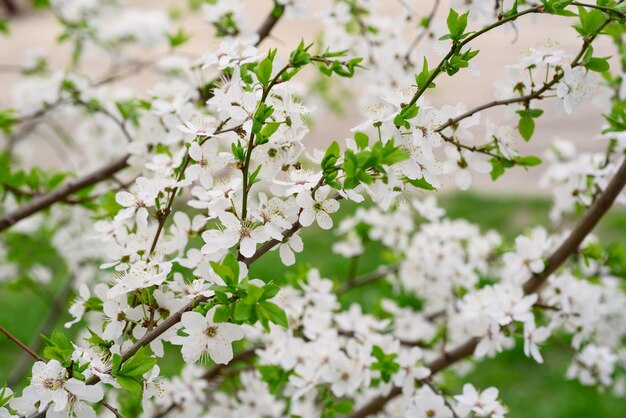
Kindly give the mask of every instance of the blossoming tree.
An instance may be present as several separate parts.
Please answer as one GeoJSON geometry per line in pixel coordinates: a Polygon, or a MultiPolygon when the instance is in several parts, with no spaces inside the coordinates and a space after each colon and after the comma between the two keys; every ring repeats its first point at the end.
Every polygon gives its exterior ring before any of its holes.
{"type": "MultiPolygon", "coordinates": [[[[68,331],[45,326],[42,344],[29,348],[2,325],[0,331],[27,353],[0,394],[1,417],[167,417],[431,417],[504,416],[507,410],[495,387],[477,388],[467,381],[460,394],[444,390],[443,369],[463,377],[471,364],[523,343],[523,354],[542,364],[542,345],[550,339],[566,340],[574,353],[567,375],[585,384],[624,393],[626,363],[625,258],[618,248],[606,247],[589,233],[615,201],[625,201],[626,167],[626,3],[620,0],[468,0],[403,2],[403,13],[389,17],[379,12],[376,0],[328,0],[321,9],[307,0],[275,0],[258,30],[246,26],[244,0],[189,1],[192,13],[202,13],[221,41],[199,58],[179,51],[191,35],[165,12],[132,10],[113,0],[54,0],[33,2],[52,11],[63,29],[59,40],[72,48],[70,66],[52,70],[43,56],[32,53],[22,65],[0,67],[24,76],[13,89],[13,103],[0,111],[4,143],[0,168],[2,281],[28,276],[29,285],[45,290],[52,276],[43,256],[61,259],[66,283],[54,302],[61,307],[72,293],[68,331]],[[530,169],[542,163],[538,157],[520,153],[515,143],[531,140],[546,101],[560,102],[565,113],[572,114],[593,96],[603,103],[606,125],[600,134],[607,151],[582,154],[563,140],[551,143],[545,182],[554,189],[553,226],[539,226],[509,242],[494,231],[484,232],[467,221],[449,219],[433,198],[447,176],[461,189],[469,189],[474,176],[489,175],[494,181],[516,166],[530,169]],[[476,69],[474,41],[489,32],[515,28],[516,21],[545,13],[570,22],[581,46],[572,52],[553,45],[535,48],[507,68],[506,79],[496,83],[496,101],[470,106],[454,103],[434,108],[428,97],[445,78],[476,69]],[[323,230],[337,255],[354,264],[372,246],[387,255],[375,271],[337,283],[321,277],[315,265],[285,279],[282,266],[275,266],[272,277],[254,277],[249,267],[275,249],[284,265],[294,265],[307,243],[298,233],[314,224],[323,230]],[[365,111],[349,138],[319,150],[306,143],[318,108],[335,109],[345,89],[353,93],[365,111]],[[317,15],[324,29],[317,40],[286,51],[263,48],[263,42],[281,20],[317,15]],[[44,169],[36,163],[33,137],[45,127],[50,137],[63,142],[64,158],[75,170],[44,169]],[[374,302],[381,308],[372,313],[357,303],[345,303],[344,295],[375,282],[388,282],[390,290],[374,302]],[[111,60],[111,69],[100,79],[80,69],[86,52],[111,60]],[[160,81],[146,92],[123,86],[124,78],[146,72],[156,72],[160,81]],[[601,37],[614,41],[613,59],[596,55],[593,43],[601,37]],[[135,51],[168,43],[168,52],[138,61],[135,51]],[[357,211],[338,223],[335,214],[346,200],[361,204],[357,211]],[[163,378],[160,368],[171,367],[172,346],[185,366],[163,378]],[[576,213],[579,221],[569,230],[558,229],[558,220],[576,213]],[[491,123],[485,114],[504,111],[508,125],[491,123]],[[28,385],[13,393],[21,381],[28,385]]],[[[10,22],[0,20],[0,28],[10,36],[10,22]]]]}

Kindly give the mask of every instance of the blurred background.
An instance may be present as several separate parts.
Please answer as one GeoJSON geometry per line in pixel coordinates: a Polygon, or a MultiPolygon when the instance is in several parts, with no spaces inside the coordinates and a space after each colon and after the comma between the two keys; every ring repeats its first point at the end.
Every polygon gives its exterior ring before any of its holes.
{"type": "MultiPolygon", "coordinates": [[[[501,389],[501,396],[511,409],[509,417],[558,418],[620,418],[626,416],[626,401],[564,379],[571,355],[566,345],[547,347],[545,366],[538,365],[517,352],[505,353],[480,365],[468,378],[478,387],[496,386],[501,389]]],[[[475,60],[481,76],[464,72],[452,78],[442,77],[435,90],[429,91],[429,99],[434,106],[464,102],[469,108],[493,100],[493,82],[505,78],[505,65],[514,63],[530,47],[554,41],[570,54],[576,54],[581,42],[565,19],[540,16],[521,20],[516,30],[493,32],[479,39],[475,45],[481,52],[475,60]]],[[[529,170],[513,169],[495,183],[487,176],[475,176],[471,193],[447,192],[439,194],[440,202],[452,218],[465,218],[487,229],[493,228],[509,238],[536,224],[549,225],[550,191],[538,187],[544,167],[529,170]]],[[[0,36],[0,68],[20,65],[31,49],[42,49],[52,69],[63,68],[68,64],[71,51],[68,45],[56,43],[61,29],[51,12],[33,10],[28,1],[0,0],[0,9],[10,23],[10,36],[0,36]]],[[[597,137],[603,126],[602,110],[589,102],[573,116],[564,115],[558,101],[543,105],[547,113],[539,120],[533,140],[518,147],[522,153],[541,156],[556,137],[573,141],[580,151],[603,151],[606,144],[597,137]]],[[[34,343],[40,330],[51,322],[59,325],[65,321],[66,303],[55,304],[39,289],[19,290],[0,284],[0,323],[24,341],[34,343]]],[[[185,53],[199,57],[214,44],[213,30],[203,19],[200,13],[189,13],[188,0],[126,0],[129,6],[145,9],[167,9],[176,18],[175,27],[183,27],[194,36],[182,49],[185,53]]],[[[357,103],[351,103],[339,115],[325,114],[315,122],[307,145],[310,149],[351,136],[350,128],[361,122],[357,103]]],[[[315,40],[321,27],[320,22],[313,17],[281,21],[259,49],[276,48],[285,52],[296,46],[301,39],[310,42],[315,40]]],[[[321,269],[324,276],[334,278],[344,277],[348,268],[344,260],[334,258],[324,237],[314,229],[302,234],[307,246],[301,260],[306,263],[321,259],[329,260],[321,269]]],[[[32,253],[17,255],[21,257],[37,257],[54,272],[50,292],[62,295],[67,273],[53,249],[33,240],[32,253]]],[[[626,243],[626,212],[615,210],[600,225],[598,235],[609,243],[626,243]]],[[[21,353],[4,338],[0,338],[0,385],[7,381],[24,360],[21,353]]],[[[432,6],[432,0],[381,0],[384,13],[391,15],[406,7],[411,7],[420,15],[426,15],[432,6]]],[[[0,108],[11,107],[13,87],[20,77],[14,72],[0,70],[0,108]]],[[[247,15],[251,26],[256,28],[272,8],[271,0],[247,0],[247,15]]],[[[86,51],[82,69],[95,77],[107,73],[109,63],[98,54],[86,51]]],[[[32,164],[63,165],[62,157],[46,148],[44,130],[38,139],[44,145],[32,157],[32,164]]],[[[148,71],[120,81],[137,90],[150,88],[157,79],[148,71]]],[[[273,254],[254,267],[254,274],[271,276],[278,256],[273,254]]],[[[609,41],[600,39],[595,49],[597,56],[612,55],[609,41]]],[[[157,49],[149,52],[137,51],[138,59],[151,57],[163,52],[157,49]]],[[[482,115],[496,122],[501,121],[502,110],[482,115]]],[[[449,4],[443,0],[437,18],[447,15],[449,4]]],[[[348,214],[355,207],[345,207],[338,217],[348,214]]],[[[372,267],[364,263],[361,267],[363,272],[372,267]]],[[[385,289],[368,288],[367,292],[377,292],[385,289]]],[[[356,294],[357,298],[367,299],[367,294],[356,294]]],[[[463,382],[449,382],[459,388],[463,382]]]]}

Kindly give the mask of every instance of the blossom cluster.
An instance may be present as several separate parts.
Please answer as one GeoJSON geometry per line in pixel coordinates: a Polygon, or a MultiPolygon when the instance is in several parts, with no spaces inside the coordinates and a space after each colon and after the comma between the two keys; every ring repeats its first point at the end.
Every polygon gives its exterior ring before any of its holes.
{"type": "Polygon", "coordinates": [[[438,5],[421,20],[410,6],[389,17],[375,0],[329,1],[319,10],[309,0],[277,0],[258,31],[247,23],[244,2],[228,0],[191,2],[221,41],[198,57],[181,51],[190,34],[173,30],[175,19],[165,13],[128,10],[115,1],[51,1],[49,6],[64,30],[61,40],[73,46],[72,64],[65,70],[48,70],[44,56],[31,53],[20,70],[24,78],[14,87],[11,108],[0,112],[0,128],[6,135],[7,150],[1,155],[2,229],[11,228],[0,243],[0,280],[42,288],[63,275],[75,293],[66,327],[79,329],[72,340],[59,330],[48,332],[26,388],[15,395],[7,387],[0,392],[1,416],[178,416],[334,417],[340,414],[421,417],[505,416],[507,409],[496,388],[452,387],[437,373],[447,367],[463,378],[475,362],[521,345],[526,356],[542,364],[542,348],[552,339],[568,337],[573,354],[567,377],[619,393],[624,391],[626,319],[619,249],[603,247],[587,230],[570,235],[537,226],[512,239],[446,215],[432,194],[452,178],[461,191],[470,188],[476,176],[489,174],[494,181],[512,167],[531,168],[542,160],[522,153],[518,145],[533,138],[536,120],[545,112],[536,102],[554,98],[568,115],[593,98],[610,114],[600,140],[607,142],[606,153],[580,154],[564,141],[555,141],[547,155],[550,165],[543,182],[554,190],[553,221],[605,199],[625,200],[612,183],[623,175],[626,75],[611,75],[608,59],[595,56],[591,44],[606,27],[620,44],[624,10],[616,1],[574,7],[568,2],[503,1],[495,12],[491,0],[453,1],[446,22],[435,19],[438,5]],[[530,50],[494,84],[496,101],[473,108],[463,103],[434,106],[429,90],[438,76],[466,71],[479,75],[471,40],[530,14],[566,15],[578,11],[576,30],[584,39],[579,53],[546,43],[530,50]],[[333,109],[343,89],[354,92],[364,121],[321,151],[310,144],[312,125],[325,122],[318,108],[333,109]],[[266,50],[260,45],[280,18],[294,19],[316,15],[323,29],[318,46],[302,42],[290,51],[266,50]],[[308,244],[299,231],[316,226],[328,235],[334,255],[352,265],[348,278],[322,278],[323,259],[311,268],[298,262],[308,244]],[[62,145],[64,171],[44,171],[31,159],[42,133],[49,136],[46,146],[62,145]],[[99,79],[79,70],[85,48],[110,58],[113,71],[99,79]],[[159,79],[144,93],[118,82],[150,67],[159,79]],[[282,265],[295,267],[289,276],[276,261],[270,278],[256,274],[253,263],[275,249],[282,265]],[[169,43],[168,53],[137,63],[132,48],[159,46],[169,43]],[[386,285],[370,304],[347,297],[373,283],[386,285]],[[360,278],[356,273],[360,262],[374,252],[380,255],[377,269],[360,278]],[[506,106],[505,124],[496,124],[483,114],[496,106],[506,106]],[[51,268],[42,254],[30,254],[28,245],[40,245],[61,267],[51,268]],[[340,210],[343,203],[360,206],[350,217],[340,210]],[[301,75],[314,72],[312,89],[301,75]]]}

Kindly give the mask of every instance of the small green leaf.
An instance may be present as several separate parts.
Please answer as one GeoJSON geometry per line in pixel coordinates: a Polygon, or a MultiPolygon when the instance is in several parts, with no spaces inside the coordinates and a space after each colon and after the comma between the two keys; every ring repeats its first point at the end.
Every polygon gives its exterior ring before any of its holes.
{"type": "Polygon", "coordinates": [[[535,122],[531,116],[522,116],[519,121],[518,125],[518,129],[523,138],[527,141],[529,141],[533,134],[535,129],[535,122]]]}
{"type": "Polygon", "coordinates": [[[359,149],[363,149],[367,147],[369,142],[369,138],[368,137],[365,133],[361,132],[356,132],[354,136],[355,141],[359,149]]]}

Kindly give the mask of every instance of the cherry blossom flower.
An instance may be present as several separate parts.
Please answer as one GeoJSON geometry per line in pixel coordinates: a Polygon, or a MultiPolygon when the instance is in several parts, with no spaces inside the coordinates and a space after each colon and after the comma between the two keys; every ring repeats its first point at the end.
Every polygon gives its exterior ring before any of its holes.
{"type": "Polygon", "coordinates": [[[458,408],[461,414],[464,415],[468,414],[470,411],[480,417],[486,416],[490,416],[494,418],[502,418],[506,412],[506,410],[498,401],[498,391],[495,387],[491,387],[479,393],[472,384],[465,384],[463,387],[463,393],[454,397],[458,403],[458,408]]]}
{"type": "Polygon", "coordinates": [[[104,397],[103,388],[99,385],[87,385],[82,381],[75,378],[68,378],[66,369],[56,360],[51,360],[47,363],[39,361],[33,365],[31,382],[24,390],[22,396],[12,399],[10,403],[11,407],[15,409],[22,414],[29,415],[37,411],[42,412],[49,408],[47,416],[52,417],[75,416],[81,418],[94,417],[95,413],[90,405],[84,402],[98,402],[104,397]]]}
{"type": "Polygon", "coordinates": [[[536,328],[534,321],[529,321],[524,324],[524,353],[527,357],[531,357],[538,363],[543,363],[543,358],[540,353],[538,345],[544,342],[550,335],[550,330],[545,327],[536,328]]]}
{"type": "Polygon", "coordinates": [[[181,322],[183,331],[188,335],[184,336],[178,336],[172,339],[173,344],[182,345],[181,353],[185,362],[189,363],[193,363],[201,359],[204,355],[208,355],[216,364],[228,364],[233,357],[232,342],[244,338],[244,333],[242,327],[234,324],[226,323],[217,323],[213,322],[213,317],[216,309],[212,309],[204,316],[197,312],[185,312],[182,316],[181,322]]]}
{"type": "Polygon", "coordinates": [[[330,214],[336,212],[339,208],[339,204],[334,198],[328,198],[331,189],[328,187],[321,187],[315,191],[313,198],[308,192],[302,192],[297,195],[296,202],[302,210],[299,219],[301,224],[306,227],[311,225],[315,222],[323,229],[328,229],[332,228],[333,224],[330,214]]]}
{"type": "Polygon", "coordinates": [[[580,105],[593,95],[597,88],[597,79],[593,74],[582,67],[571,68],[570,66],[563,67],[564,74],[562,80],[556,86],[556,94],[562,101],[566,113],[571,115],[578,109],[580,105]]]}
{"type": "Polygon", "coordinates": [[[206,244],[202,248],[202,254],[210,254],[223,249],[230,249],[238,243],[240,244],[239,251],[245,257],[249,258],[255,253],[257,244],[261,244],[269,239],[269,235],[265,228],[259,227],[255,228],[253,222],[246,220],[241,222],[233,213],[225,212],[219,216],[220,221],[225,227],[224,231],[214,230],[208,230],[203,233],[202,237],[206,244]]]}
{"type": "Polygon", "coordinates": [[[485,158],[475,153],[464,150],[460,151],[454,147],[446,147],[445,152],[448,160],[444,163],[444,171],[448,173],[454,173],[457,186],[462,190],[467,190],[471,183],[472,177],[470,169],[482,174],[490,173],[492,168],[485,158]]]}
{"type": "Polygon", "coordinates": [[[116,214],[116,219],[127,219],[133,216],[137,211],[137,217],[142,218],[146,218],[148,215],[146,207],[154,206],[154,200],[157,196],[158,190],[149,179],[141,177],[136,179],[136,189],[134,193],[132,193],[125,191],[118,192],[115,197],[117,202],[125,208],[116,214]]]}

